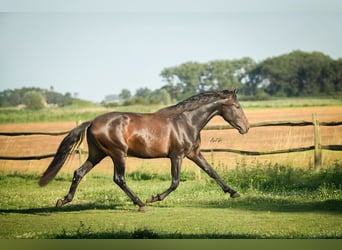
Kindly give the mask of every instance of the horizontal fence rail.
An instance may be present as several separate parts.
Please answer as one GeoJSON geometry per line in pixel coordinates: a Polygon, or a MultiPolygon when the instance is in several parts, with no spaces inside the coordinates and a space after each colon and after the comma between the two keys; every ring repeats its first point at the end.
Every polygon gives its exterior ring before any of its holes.
{"type": "MultiPolygon", "coordinates": [[[[221,149],[217,148],[209,149],[201,149],[201,152],[221,152],[236,153],[244,155],[250,155],[254,156],[261,155],[282,154],[283,153],[302,152],[311,150],[315,150],[315,146],[310,146],[306,147],[302,147],[298,148],[286,149],[270,151],[247,151],[243,150],[227,149],[221,149]]],[[[323,145],[322,144],[321,149],[336,151],[342,151],[342,145],[323,145]]]]}
{"type": "MultiPolygon", "coordinates": [[[[320,134],[316,132],[319,131],[319,126],[337,126],[342,125],[342,121],[324,122],[318,122],[316,115],[314,113],[313,117],[313,121],[275,121],[255,123],[250,125],[251,128],[263,127],[276,126],[315,126],[315,145],[306,147],[293,148],[270,151],[250,151],[233,149],[223,148],[201,149],[201,152],[220,152],[235,153],[245,155],[249,155],[254,156],[263,155],[280,154],[285,153],[300,152],[312,150],[321,150],[321,149],[337,151],[342,151],[342,145],[321,145],[320,142],[320,134]],[[318,143],[317,141],[317,137],[319,137],[318,143]]],[[[56,136],[65,135],[71,131],[61,131],[59,132],[0,132],[0,136],[24,136],[39,135],[56,136]]],[[[39,160],[54,157],[56,153],[51,153],[47,154],[32,156],[0,156],[0,160],[39,160]]],[[[214,126],[206,126],[203,130],[218,130],[233,129],[233,127],[229,125],[216,125],[214,126]]],[[[77,154],[81,155],[88,152],[82,149],[78,149],[72,154],[77,154]]]]}
{"type": "Polygon", "coordinates": [[[39,155],[35,156],[0,156],[0,160],[39,160],[53,157],[57,154],[53,153],[50,153],[52,154],[39,155]]]}
{"type": "Polygon", "coordinates": [[[37,135],[41,135],[58,136],[67,134],[71,131],[62,131],[60,132],[0,132],[0,136],[26,136],[37,135]]]}
{"type": "MultiPolygon", "coordinates": [[[[263,122],[251,124],[250,125],[251,128],[259,127],[278,126],[313,126],[314,124],[313,122],[309,121],[272,121],[270,122],[263,122]]],[[[207,126],[203,129],[206,130],[219,130],[230,129],[234,129],[232,126],[228,125],[214,125],[212,126],[207,126]]],[[[337,126],[342,125],[342,121],[340,122],[341,121],[335,122],[320,122],[319,125],[322,126],[337,126]]]]}

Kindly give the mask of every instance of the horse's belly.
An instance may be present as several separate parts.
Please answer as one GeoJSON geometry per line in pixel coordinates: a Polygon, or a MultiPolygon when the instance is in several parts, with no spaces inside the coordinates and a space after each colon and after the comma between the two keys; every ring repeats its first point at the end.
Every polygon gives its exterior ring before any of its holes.
{"type": "Polygon", "coordinates": [[[165,157],[168,155],[169,147],[168,139],[163,138],[163,136],[159,135],[160,136],[153,135],[149,133],[145,133],[143,134],[137,134],[133,136],[129,139],[127,143],[128,145],[128,155],[146,158],[150,158],[165,157]]]}
{"type": "Polygon", "coordinates": [[[154,158],[165,157],[169,154],[168,153],[167,151],[160,148],[156,145],[150,145],[138,143],[133,146],[129,147],[127,153],[130,156],[132,156],[144,158],[154,158]]]}

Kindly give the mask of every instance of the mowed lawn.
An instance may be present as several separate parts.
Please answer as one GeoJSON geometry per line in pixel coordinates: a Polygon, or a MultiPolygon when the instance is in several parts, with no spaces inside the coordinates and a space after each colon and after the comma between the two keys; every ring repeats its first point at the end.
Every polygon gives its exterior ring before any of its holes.
{"type": "MultiPolygon", "coordinates": [[[[282,191],[261,191],[257,188],[250,186],[239,191],[242,196],[237,199],[232,199],[221,191],[219,187],[203,174],[199,181],[189,175],[184,177],[178,189],[174,192],[164,201],[148,205],[148,212],[138,212],[137,208],[128,198],[112,181],[110,176],[96,175],[90,174],[80,185],[73,202],[60,209],[54,207],[55,201],[66,194],[70,185],[71,175],[67,174],[63,175],[43,189],[37,186],[38,176],[14,173],[10,174],[2,173],[0,185],[0,238],[229,238],[342,238],[342,194],[341,187],[325,184],[311,191],[297,189],[282,191]]],[[[127,182],[135,192],[143,199],[160,192],[167,188],[170,182],[163,176],[151,176],[145,180],[137,180],[136,176],[130,175],[127,182]]]]}

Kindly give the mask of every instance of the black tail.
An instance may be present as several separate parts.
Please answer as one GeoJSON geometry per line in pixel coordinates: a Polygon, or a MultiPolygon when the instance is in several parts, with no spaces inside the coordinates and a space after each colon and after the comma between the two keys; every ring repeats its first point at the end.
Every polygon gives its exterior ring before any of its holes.
{"type": "Polygon", "coordinates": [[[54,158],[38,182],[40,186],[44,186],[48,184],[56,175],[59,171],[72,151],[82,142],[86,129],[90,126],[91,122],[92,121],[88,121],[83,123],[69,132],[69,133],[63,140],[60,145],[54,158]]]}

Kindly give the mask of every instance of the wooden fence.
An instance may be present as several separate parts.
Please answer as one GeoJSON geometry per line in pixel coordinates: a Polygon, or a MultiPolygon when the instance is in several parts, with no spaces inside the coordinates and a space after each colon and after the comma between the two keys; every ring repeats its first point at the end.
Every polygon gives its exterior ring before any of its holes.
{"type": "MultiPolygon", "coordinates": [[[[235,153],[245,155],[255,155],[253,156],[261,155],[280,154],[284,153],[301,152],[305,151],[314,150],[314,159],[315,167],[317,168],[321,167],[322,163],[322,149],[338,151],[342,151],[342,145],[322,145],[321,143],[320,126],[337,126],[342,125],[342,121],[326,122],[319,122],[316,114],[313,114],[313,121],[281,121],[267,122],[255,123],[250,125],[251,128],[261,127],[276,126],[314,126],[314,145],[306,147],[293,148],[270,151],[250,151],[222,148],[202,149],[201,152],[224,152],[235,153]]],[[[62,131],[60,132],[0,132],[0,136],[24,136],[37,135],[58,136],[63,135],[68,133],[70,131],[62,131]]],[[[0,156],[0,160],[38,160],[52,157],[56,156],[54,152],[49,154],[40,155],[34,156],[0,156]]],[[[218,125],[216,126],[206,126],[203,130],[216,130],[233,129],[233,127],[226,125],[218,125]]],[[[80,155],[80,159],[82,158],[82,154],[87,152],[82,148],[75,151],[80,155]]]]}

